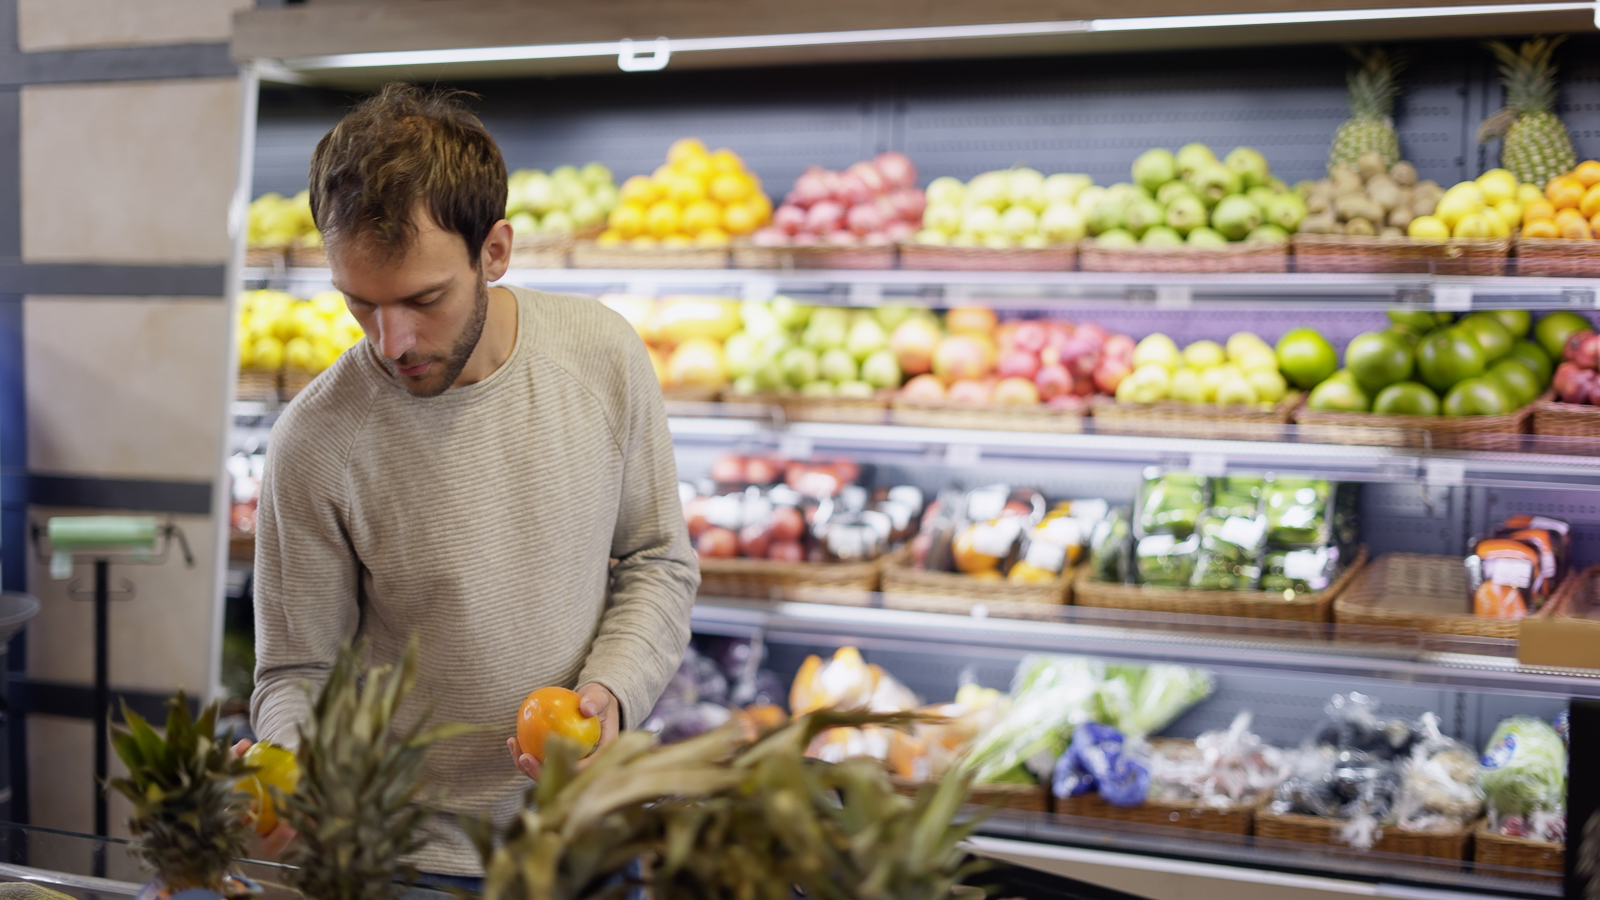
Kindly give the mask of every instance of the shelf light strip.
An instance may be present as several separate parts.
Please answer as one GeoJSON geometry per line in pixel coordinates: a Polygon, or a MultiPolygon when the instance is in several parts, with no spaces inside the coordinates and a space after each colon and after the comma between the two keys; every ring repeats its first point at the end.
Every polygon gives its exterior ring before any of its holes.
{"type": "Polygon", "coordinates": [[[281,65],[292,71],[300,71],[613,56],[631,61],[640,50],[653,49],[662,60],[674,53],[815,46],[1018,37],[1194,28],[1310,24],[1355,21],[1409,19],[1594,10],[1600,28],[1600,7],[1592,0],[1529,3],[1149,17],[902,28],[676,39],[658,38],[653,42],[615,41],[341,54],[284,59],[281,65]]]}

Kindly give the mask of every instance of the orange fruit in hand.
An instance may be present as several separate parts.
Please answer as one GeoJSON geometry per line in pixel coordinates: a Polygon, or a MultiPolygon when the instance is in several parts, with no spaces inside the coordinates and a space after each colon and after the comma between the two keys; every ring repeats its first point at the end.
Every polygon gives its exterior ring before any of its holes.
{"type": "Polygon", "coordinates": [[[1586,187],[1591,187],[1600,182],[1600,161],[1586,160],[1578,165],[1571,174],[1574,177],[1586,187]]]}
{"type": "Polygon", "coordinates": [[[1578,207],[1581,202],[1586,191],[1585,186],[1575,177],[1569,175],[1554,177],[1546,186],[1546,196],[1557,209],[1578,207]]]}
{"type": "Polygon", "coordinates": [[[554,733],[576,742],[585,756],[598,744],[601,734],[601,723],[599,717],[586,717],[579,711],[580,695],[569,689],[558,687],[544,687],[531,692],[520,707],[516,727],[518,744],[523,752],[543,762],[547,738],[554,733]]]}
{"type": "Polygon", "coordinates": [[[1549,218],[1540,218],[1524,222],[1521,235],[1526,238],[1556,238],[1560,236],[1560,231],[1553,220],[1549,218]]]}
{"type": "Polygon", "coordinates": [[[1522,212],[1522,218],[1524,222],[1536,219],[1554,219],[1556,211],[1554,206],[1548,200],[1541,199],[1530,202],[1524,206],[1522,212]]]}

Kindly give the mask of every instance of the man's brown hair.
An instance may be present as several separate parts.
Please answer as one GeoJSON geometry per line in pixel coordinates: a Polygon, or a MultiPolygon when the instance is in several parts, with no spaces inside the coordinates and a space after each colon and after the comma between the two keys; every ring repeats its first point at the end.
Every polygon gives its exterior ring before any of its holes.
{"type": "Polygon", "coordinates": [[[310,203],[315,222],[330,245],[356,236],[385,258],[404,251],[417,232],[414,211],[419,201],[439,228],[461,235],[474,267],[478,266],[481,248],[492,226],[506,215],[507,171],[498,146],[479,120],[464,106],[465,91],[425,90],[409,84],[392,83],[359,103],[317,144],[310,167],[310,203]]]}

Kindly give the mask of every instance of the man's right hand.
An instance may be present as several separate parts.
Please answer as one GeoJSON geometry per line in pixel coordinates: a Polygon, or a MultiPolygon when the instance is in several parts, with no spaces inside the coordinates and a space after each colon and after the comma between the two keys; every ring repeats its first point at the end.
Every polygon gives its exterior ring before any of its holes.
{"type": "MultiPolygon", "coordinates": [[[[265,835],[257,835],[250,855],[265,860],[275,860],[279,858],[288,845],[297,836],[297,832],[284,821],[280,820],[275,827],[265,835]]],[[[242,757],[253,745],[249,739],[240,739],[232,748],[235,757],[242,757]]]]}
{"type": "Polygon", "coordinates": [[[542,771],[542,765],[540,761],[529,754],[523,752],[516,736],[512,735],[506,742],[513,762],[517,769],[531,779],[537,782],[542,771]]]}

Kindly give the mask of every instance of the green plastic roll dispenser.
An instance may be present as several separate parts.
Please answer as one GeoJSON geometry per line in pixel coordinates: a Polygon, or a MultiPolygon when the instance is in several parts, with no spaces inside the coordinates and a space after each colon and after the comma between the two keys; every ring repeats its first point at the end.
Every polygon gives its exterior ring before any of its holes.
{"type": "Polygon", "coordinates": [[[154,554],[160,529],[154,516],[59,516],[49,518],[46,529],[51,548],[50,567],[51,578],[62,580],[71,577],[74,551],[92,551],[123,552],[138,560],[146,560],[154,554]]]}

